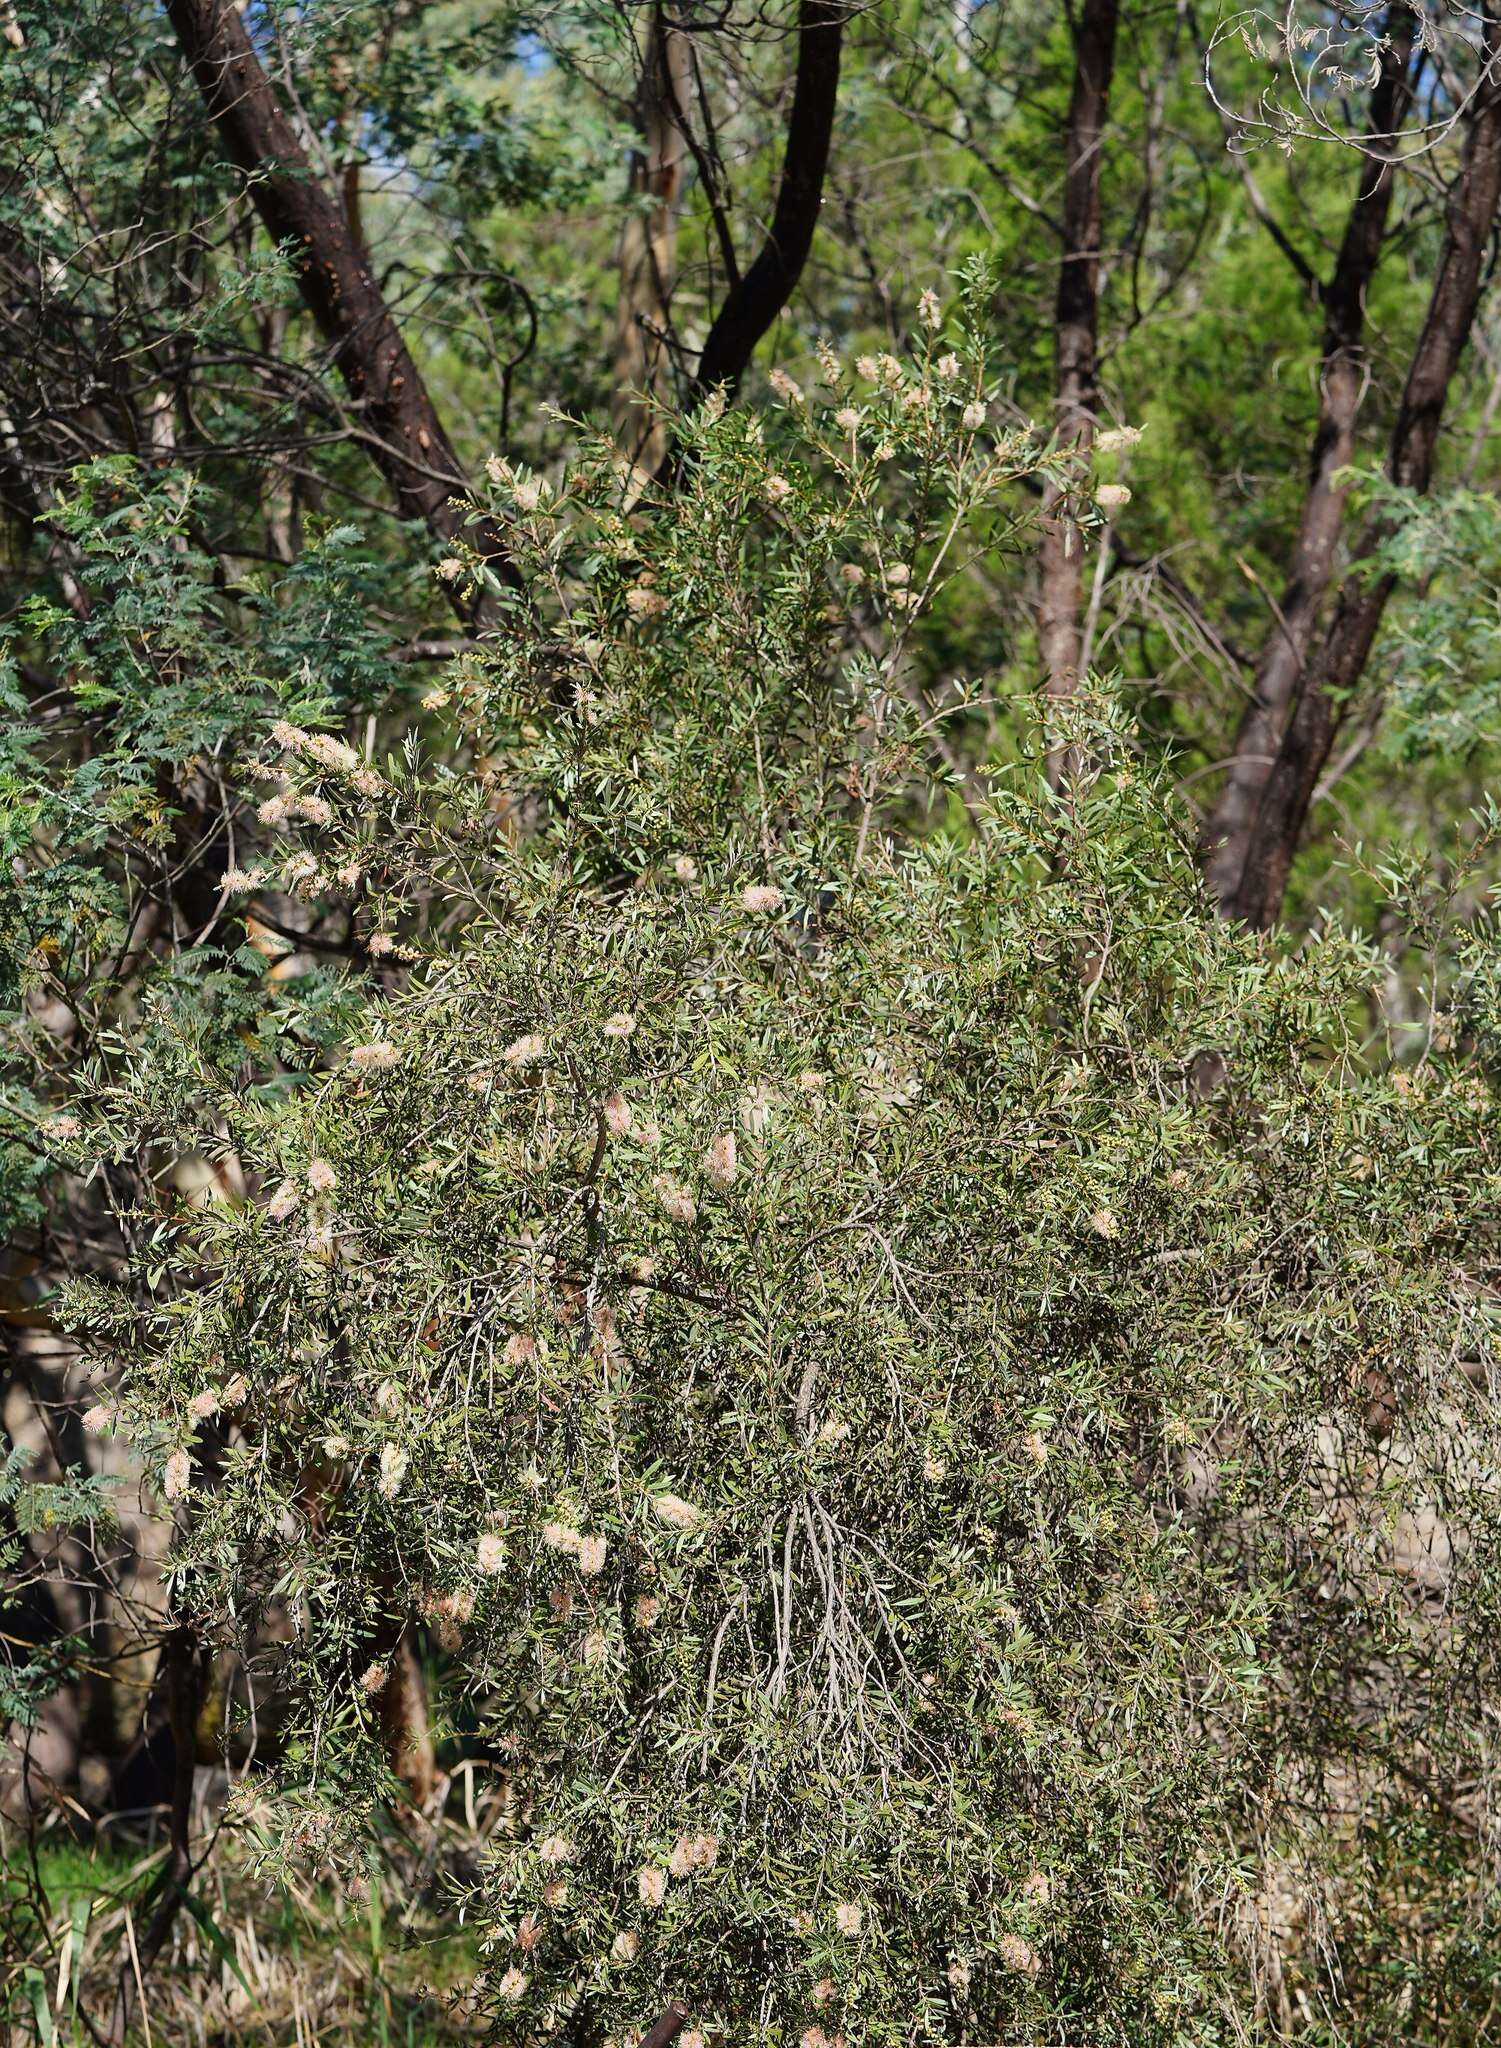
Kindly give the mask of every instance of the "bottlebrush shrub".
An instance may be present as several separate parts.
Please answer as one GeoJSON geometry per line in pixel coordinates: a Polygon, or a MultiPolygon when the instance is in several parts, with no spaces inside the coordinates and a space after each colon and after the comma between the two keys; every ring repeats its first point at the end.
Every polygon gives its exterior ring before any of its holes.
{"type": "MultiPolygon", "coordinates": [[[[1180,816],[1106,710],[1083,786],[1055,800],[1032,759],[969,790],[970,825],[914,834],[914,784],[945,729],[906,687],[939,553],[1005,541],[1018,452],[978,457],[931,362],[877,374],[881,459],[823,433],[849,385],[766,430],[733,415],[702,425],[677,509],[611,515],[599,464],[554,498],[499,471],[502,504],[531,519],[536,609],[443,690],[486,758],[475,775],[358,763],[331,737],[279,732],[286,783],[267,822],[303,835],[265,870],[302,889],[357,888],[375,952],[410,965],[344,1056],[291,1090],[179,1051],[168,1091],[259,1175],[260,1199],[159,1215],[133,1292],[74,1294],[177,1510],[176,1597],[236,1641],[274,1598],[297,1623],[281,1674],[296,1742],[267,1791],[305,1842],[309,1807],[347,1814],[377,1768],[389,1624],[422,1615],[466,1730],[508,1786],[505,1814],[467,1903],[485,1930],[484,2000],[502,2041],[628,2041],[679,1996],[705,2041],[1232,2041],[1255,2029],[1268,1981],[1291,2013],[1357,2013],[1359,2038],[1460,2039],[1496,1968],[1481,1921],[1498,1689],[1497,1372],[1482,1284],[1499,1181],[1493,1102],[1461,1033],[1395,1070],[1369,1026],[1380,962],[1331,930],[1284,959],[1206,909],[1180,816]],[[908,466],[902,523],[882,523],[881,463],[908,466]]],[[[154,1068],[100,1072],[92,1143],[142,1146],[164,1113],[154,1068]]]]}

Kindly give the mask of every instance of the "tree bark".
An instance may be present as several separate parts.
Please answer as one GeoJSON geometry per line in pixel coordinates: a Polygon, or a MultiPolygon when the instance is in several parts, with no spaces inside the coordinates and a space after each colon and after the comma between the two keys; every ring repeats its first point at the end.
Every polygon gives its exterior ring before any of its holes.
{"type": "Polygon", "coordinates": [[[800,0],[798,15],[798,63],[782,171],[772,222],[764,243],[751,268],[731,288],[705,340],[695,381],[695,394],[702,398],[719,387],[733,397],[758,343],[790,299],[805,266],[817,224],[832,139],[844,30],[851,9],[850,0],[800,0]]]}
{"type": "MultiPolygon", "coordinates": [[[[188,1892],[194,1870],[191,1848],[191,1823],[196,1761],[197,1730],[208,1668],[204,1647],[195,1630],[181,1623],[171,1630],[163,1645],[161,1666],[173,1752],[173,1783],[168,1825],[169,1857],[162,1874],[158,1904],[138,1947],[139,1978],[146,1979],[166,1941],[188,1892]]],[[[106,2039],[115,2047],[125,2042],[137,2001],[136,1970],[129,1962],[119,1972],[115,2003],[106,2039]]]]}
{"type": "Polygon", "coordinates": [[[382,1633],[378,1645],[386,1654],[389,1674],[380,1698],[380,1717],[383,1745],[388,1762],[418,1811],[424,1811],[436,1788],[438,1773],[428,1714],[426,1680],[411,1626],[392,1622],[382,1633]]]}
{"type": "MultiPolygon", "coordinates": [[[[1073,28],[1074,72],[1065,139],[1063,240],[1055,308],[1054,446],[1082,466],[1089,459],[1098,413],[1098,301],[1101,231],[1101,164],[1119,16],[1118,0],[1087,0],[1073,28]]],[[[1069,699],[1079,688],[1083,651],[1084,562],[1081,535],[1068,514],[1069,489],[1051,481],[1044,489],[1040,551],[1039,644],[1049,699],[1069,699]]],[[[1067,766],[1061,755],[1051,763],[1054,782],[1067,778],[1067,766]]]]}
{"type": "Polygon", "coordinates": [[[294,128],[276,97],[236,8],[226,0],[166,0],[166,10],[207,109],[231,159],[247,178],[249,194],[272,240],[291,247],[302,298],[331,347],[333,360],[358,408],[361,439],[392,489],[401,517],[421,520],[440,541],[466,541],[509,587],[521,587],[502,532],[492,520],[471,517],[460,503],[468,491],[457,457],[402,335],[364,259],[341,207],[323,190],[294,128]]]}
{"type": "MultiPolygon", "coordinates": [[[[1447,206],[1444,239],[1427,310],[1408,372],[1388,459],[1388,477],[1404,489],[1421,492],[1430,486],[1434,455],[1448,391],[1473,323],[1482,283],[1485,254],[1501,197],[1501,26],[1488,17],[1481,54],[1482,76],[1468,113],[1461,167],[1447,206]]],[[[1241,876],[1222,908],[1257,929],[1267,929],[1279,916],[1287,880],[1318,781],[1329,756],[1346,701],[1363,672],[1396,579],[1390,575],[1373,578],[1360,571],[1389,536],[1390,524],[1376,518],[1363,531],[1316,663],[1311,666],[1258,807],[1241,876]]]]}
{"type": "Polygon", "coordinates": [[[667,2048],[682,2030],[689,2016],[689,2009],[681,2000],[674,2000],[641,2038],[640,2048],[667,2048]]]}
{"type": "Polygon", "coordinates": [[[667,452],[667,429],[652,404],[661,394],[668,368],[667,336],[677,265],[677,228],[684,197],[689,148],[681,122],[692,75],[692,52],[687,37],[654,6],[647,27],[638,104],[641,145],[633,157],[630,184],[632,207],[622,228],[615,375],[615,432],[623,457],[645,479],[657,474],[667,452]]]}
{"type": "Polygon", "coordinates": [[[1333,577],[1347,494],[1333,479],[1354,457],[1356,424],[1366,379],[1363,339],[1367,292],[1381,257],[1394,181],[1393,149],[1406,106],[1413,35],[1412,15],[1394,7],[1386,23],[1389,40],[1369,105],[1373,154],[1365,155],[1331,281],[1321,289],[1325,313],[1320,384],[1320,414],[1312,448],[1309,481],[1277,616],[1260,652],[1250,699],[1241,718],[1226,779],[1203,834],[1205,878],[1211,891],[1222,902],[1234,892],[1242,871],[1259,802],[1267,784],[1333,577]]]}

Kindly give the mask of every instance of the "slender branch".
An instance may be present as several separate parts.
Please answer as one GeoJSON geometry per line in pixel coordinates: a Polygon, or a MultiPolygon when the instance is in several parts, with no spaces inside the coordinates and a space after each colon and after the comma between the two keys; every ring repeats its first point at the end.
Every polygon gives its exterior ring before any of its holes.
{"type": "MultiPolygon", "coordinates": [[[[1101,169],[1119,16],[1118,0],[1086,0],[1073,31],[1074,69],[1065,140],[1063,230],[1054,319],[1055,389],[1054,434],[1057,445],[1085,463],[1092,448],[1098,409],[1098,308],[1101,232],[1101,169]]],[[[1083,540],[1075,520],[1069,516],[1069,488],[1051,479],[1043,492],[1038,633],[1046,694],[1055,701],[1070,698],[1079,688],[1083,658],[1083,540]]],[[[1054,750],[1049,759],[1049,776],[1056,784],[1070,780],[1076,767],[1067,750],[1054,750]]]]}

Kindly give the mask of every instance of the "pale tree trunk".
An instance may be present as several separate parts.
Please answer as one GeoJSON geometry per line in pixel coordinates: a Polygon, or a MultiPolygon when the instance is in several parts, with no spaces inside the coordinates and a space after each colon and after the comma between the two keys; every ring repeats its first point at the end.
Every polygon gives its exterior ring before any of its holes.
{"type": "MultiPolygon", "coordinates": [[[[1098,410],[1098,302],[1101,231],[1101,164],[1118,25],[1118,0],[1087,0],[1073,28],[1074,72],[1065,140],[1063,241],[1055,309],[1055,365],[1054,446],[1083,472],[1093,446],[1098,410]]],[[[1050,482],[1045,488],[1042,513],[1038,631],[1046,694],[1055,702],[1075,695],[1081,679],[1084,625],[1084,563],[1082,537],[1069,512],[1070,491],[1064,483],[1050,482]]],[[[1062,751],[1049,764],[1054,783],[1068,779],[1071,768],[1062,751]]]]}
{"type": "MultiPolygon", "coordinates": [[[[273,558],[285,564],[295,562],[301,546],[297,505],[297,488],[291,464],[274,454],[268,457],[261,484],[267,548],[273,558]]],[[[279,360],[285,346],[290,317],[286,307],[273,306],[256,317],[262,349],[269,359],[279,360]]]]}
{"type": "MultiPolygon", "coordinates": [[[[1414,350],[1392,438],[1387,474],[1397,486],[1420,493],[1428,490],[1445,402],[1474,319],[1501,192],[1501,29],[1488,17],[1481,56],[1484,72],[1469,110],[1461,168],[1449,198],[1442,247],[1425,318],[1414,350]]],[[[1227,914],[1262,930],[1276,921],[1308,811],[1352,692],[1362,675],[1396,579],[1390,575],[1371,579],[1360,571],[1391,533],[1388,523],[1376,518],[1363,531],[1322,646],[1307,668],[1304,685],[1260,802],[1237,886],[1222,904],[1227,914]]]]}
{"type": "Polygon", "coordinates": [[[616,438],[623,457],[643,483],[658,474],[667,452],[668,433],[653,404],[665,394],[671,367],[668,344],[677,261],[677,235],[690,157],[683,124],[693,72],[689,40],[654,7],[648,19],[638,101],[640,148],[632,154],[630,206],[621,234],[614,413],[616,438]]]}
{"type": "Polygon", "coordinates": [[[1334,479],[1354,458],[1356,425],[1367,376],[1363,339],[1367,293],[1382,253],[1394,180],[1393,154],[1407,99],[1414,24],[1407,11],[1394,8],[1370,106],[1371,152],[1363,157],[1356,191],[1331,281],[1320,289],[1325,311],[1320,384],[1320,413],[1312,449],[1309,480],[1280,603],[1258,658],[1251,696],[1243,712],[1224,785],[1203,833],[1205,877],[1211,892],[1223,903],[1238,885],[1259,803],[1266,787],[1333,578],[1347,492],[1334,479]]]}
{"type": "Polygon", "coordinates": [[[384,1749],[391,1768],[419,1812],[425,1810],[437,1786],[439,1776],[429,1722],[425,1677],[411,1626],[392,1626],[382,1636],[381,1645],[386,1651],[388,1676],[380,1697],[380,1716],[384,1749]]]}

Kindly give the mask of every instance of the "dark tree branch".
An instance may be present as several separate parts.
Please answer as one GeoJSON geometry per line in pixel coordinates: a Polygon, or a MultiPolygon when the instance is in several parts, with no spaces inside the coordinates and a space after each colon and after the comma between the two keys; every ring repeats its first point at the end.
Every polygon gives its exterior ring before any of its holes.
{"type": "MultiPolygon", "coordinates": [[[[1428,307],[1412,358],[1390,448],[1388,475],[1396,485],[1415,492],[1427,491],[1448,390],[1470,332],[1483,280],[1485,254],[1501,198],[1501,26],[1490,16],[1481,53],[1482,76],[1469,111],[1460,172],[1450,197],[1441,252],[1428,307]]],[[[1261,799],[1238,884],[1222,905],[1227,913],[1263,930],[1276,920],[1315,788],[1329,756],[1347,702],[1365,667],[1396,578],[1369,574],[1370,560],[1390,535],[1390,523],[1376,518],[1363,532],[1317,661],[1309,673],[1261,799]]]]}
{"type": "Polygon", "coordinates": [[[1358,182],[1330,284],[1318,287],[1325,311],[1320,384],[1320,413],[1312,448],[1309,479],[1281,600],[1259,657],[1251,695],[1241,718],[1226,778],[1204,833],[1206,879],[1213,894],[1223,903],[1239,883],[1258,806],[1269,777],[1333,576],[1347,493],[1334,479],[1354,459],[1356,425],[1367,376],[1363,339],[1367,294],[1382,255],[1395,173],[1392,156],[1408,102],[1414,20],[1404,7],[1393,7],[1388,18],[1388,36],[1370,105],[1371,153],[1362,155],[1358,182]]]}
{"type": "Polygon", "coordinates": [[[392,488],[401,517],[422,520],[437,539],[467,542],[508,586],[521,588],[503,533],[491,519],[472,519],[456,500],[468,495],[464,476],[420,373],[339,205],[322,189],[300,140],[266,75],[238,11],[226,0],[166,0],[167,12],[208,111],[232,161],[247,178],[249,194],[272,240],[291,249],[303,300],[332,347],[334,362],[358,406],[372,458],[392,488]]]}
{"type": "Polygon", "coordinates": [[[672,111],[692,154],[709,210],[728,286],[732,290],[739,287],[740,275],[730,225],[727,183],[714,129],[711,105],[696,46],[690,44],[690,57],[696,105],[704,125],[706,141],[701,145],[684,106],[675,103],[672,111]]]}
{"type": "Polygon", "coordinates": [[[688,2006],[675,1999],[641,2039],[640,2048],[667,2048],[675,2039],[684,2026],[689,2015],[688,2006]]]}
{"type": "Polygon", "coordinates": [[[848,0],[800,0],[798,19],[798,64],[781,178],[771,226],[756,260],[729,292],[706,338],[695,382],[696,395],[705,396],[718,387],[734,394],[759,342],[792,296],[809,255],[819,214],[832,137],[844,29],[850,10],[848,0]]]}
{"type": "Polygon", "coordinates": [[[1284,255],[1302,284],[1315,296],[1322,297],[1325,288],[1319,274],[1282,227],[1263,195],[1245,156],[1237,152],[1243,187],[1252,210],[1279,251],[1284,255]]]}

